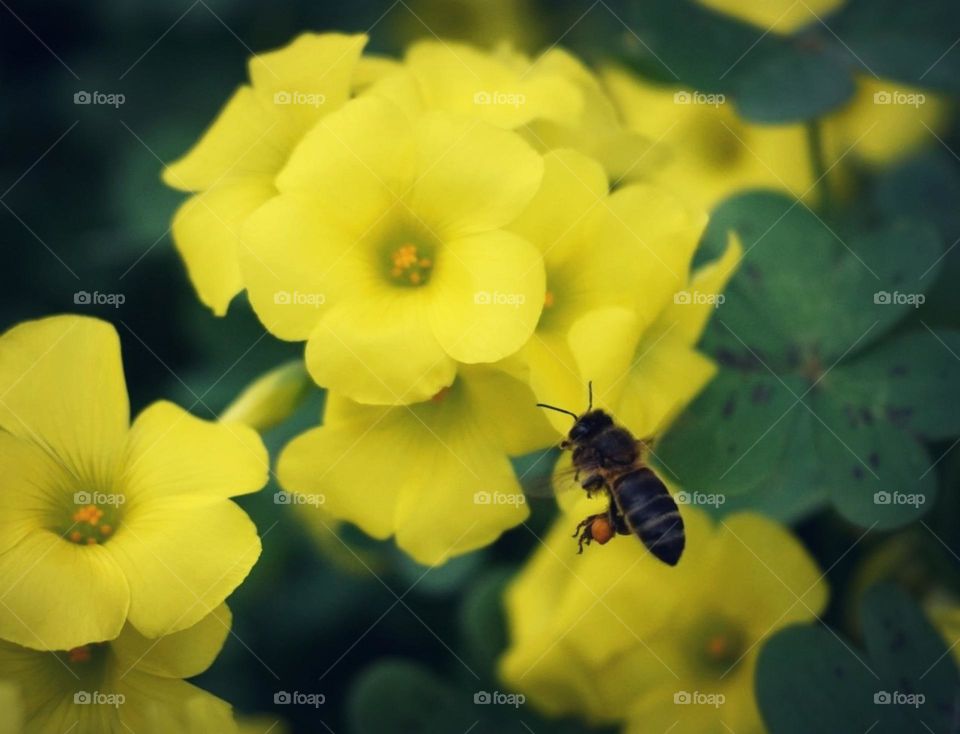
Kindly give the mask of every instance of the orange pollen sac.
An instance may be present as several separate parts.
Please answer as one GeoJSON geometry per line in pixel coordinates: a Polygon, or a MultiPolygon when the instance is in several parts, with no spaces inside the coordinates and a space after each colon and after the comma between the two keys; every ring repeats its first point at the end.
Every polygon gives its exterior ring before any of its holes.
{"type": "Polygon", "coordinates": [[[555,302],[555,298],[553,292],[549,290],[545,291],[544,304],[544,308],[551,308],[555,302]]]}
{"type": "Polygon", "coordinates": [[[67,658],[70,663],[84,663],[89,662],[92,656],[92,652],[89,645],[78,647],[72,649],[67,652],[67,658]]]}
{"type": "Polygon", "coordinates": [[[390,255],[390,274],[393,279],[405,285],[419,286],[425,284],[429,278],[433,263],[431,258],[420,253],[417,246],[411,243],[405,243],[398,248],[390,255]]]}
{"type": "Polygon", "coordinates": [[[94,545],[110,537],[114,531],[114,526],[109,521],[105,522],[105,511],[93,504],[88,504],[76,510],[71,516],[72,524],[69,530],[63,534],[65,538],[74,543],[81,545],[94,545]]]}
{"type": "Polygon", "coordinates": [[[590,528],[592,537],[595,542],[602,545],[607,543],[614,535],[614,530],[607,517],[597,517],[592,522],[590,528]]]}

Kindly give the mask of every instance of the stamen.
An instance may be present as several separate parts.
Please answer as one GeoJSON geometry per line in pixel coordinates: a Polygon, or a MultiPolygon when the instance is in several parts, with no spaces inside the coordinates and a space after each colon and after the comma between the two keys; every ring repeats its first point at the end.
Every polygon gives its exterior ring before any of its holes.
{"type": "Polygon", "coordinates": [[[419,286],[425,284],[429,278],[432,267],[432,258],[420,253],[417,245],[410,243],[405,243],[392,252],[390,256],[390,276],[405,285],[419,286]]]}
{"type": "Polygon", "coordinates": [[[553,292],[549,290],[545,291],[544,304],[544,308],[551,308],[555,302],[555,298],[553,292]]]}
{"type": "Polygon", "coordinates": [[[114,532],[116,516],[116,510],[110,507],[103,509],[94,504],[89,504],[79,508],[70,515],[71,525],[64,534],[65,539],[79,545],[95,545],[108,539],[114,532]]]}

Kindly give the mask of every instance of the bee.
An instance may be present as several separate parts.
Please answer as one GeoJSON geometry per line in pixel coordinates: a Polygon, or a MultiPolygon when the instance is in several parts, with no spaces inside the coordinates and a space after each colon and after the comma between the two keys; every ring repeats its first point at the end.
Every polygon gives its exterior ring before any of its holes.
{"type": "Polygon", "coordinates": [[[607,512],[589,516],[579,523],[573,535],[578,538],[578,553],[582,553],[584,543],[606,544],[616,534],[637,536],[654,556],[668,565],[676,565],[685,547],[684,525],[676,503],[663,482],[645,463],[643,457],[647,442],[638,440],[626,429],[615,424],[613,418],[603,410],[593,410],[592,383],[589,383],[589,408],[581,415],[550,405],[540,403],[536,406],[570,415],[575,421],[560,449],[571,450],[576,479],[590,496],[605,490],[610,500],[607,512]]]}

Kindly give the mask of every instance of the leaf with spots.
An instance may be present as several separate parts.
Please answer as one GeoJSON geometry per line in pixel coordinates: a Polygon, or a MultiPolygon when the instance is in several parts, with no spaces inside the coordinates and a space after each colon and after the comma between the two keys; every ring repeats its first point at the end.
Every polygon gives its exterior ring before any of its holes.
{"type": "Polygon", "coordinates": [[[861,625],[866,651],[860,650],[852,643],[825,627],[793,626],[778,633],[766,643],[758,658],[755,682],[759,707],[771,734],[799,734],[813,731],[866,732],[885,734],[916,731],[949,732],[958,712],[956,693],[960,684],[960,673],[946,645],[910,597],[891,585],[878,585],[865,594],[861,607],[861,625]]]}

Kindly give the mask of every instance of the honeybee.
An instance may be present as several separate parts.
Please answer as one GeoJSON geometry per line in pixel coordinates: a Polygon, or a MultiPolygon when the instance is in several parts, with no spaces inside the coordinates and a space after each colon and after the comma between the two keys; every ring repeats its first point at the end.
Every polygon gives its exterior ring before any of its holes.
{"type": "Polygon", "coordinates": [[[573,535],[578,538],[578,553],[582,553],[584,543],[606,544],[615,534],[637,536],[654,556],[671,566],[676,565],[685,547],[684,525],[677,506],[664,483],[645,463],[643,457],[647,442],[637,440],[628,430],[615,424],[613,418],[603,410],[593,410],[592,383],[589,383],[589,408],[581,415],[551,405],[538,403],[539,407],[573,416],[574,424],[559,448],[571,450],[576,479],[590,496],[599,491],[606,491],[610,500],[607,512],[589,516],[579,523],[573,535]]]}

